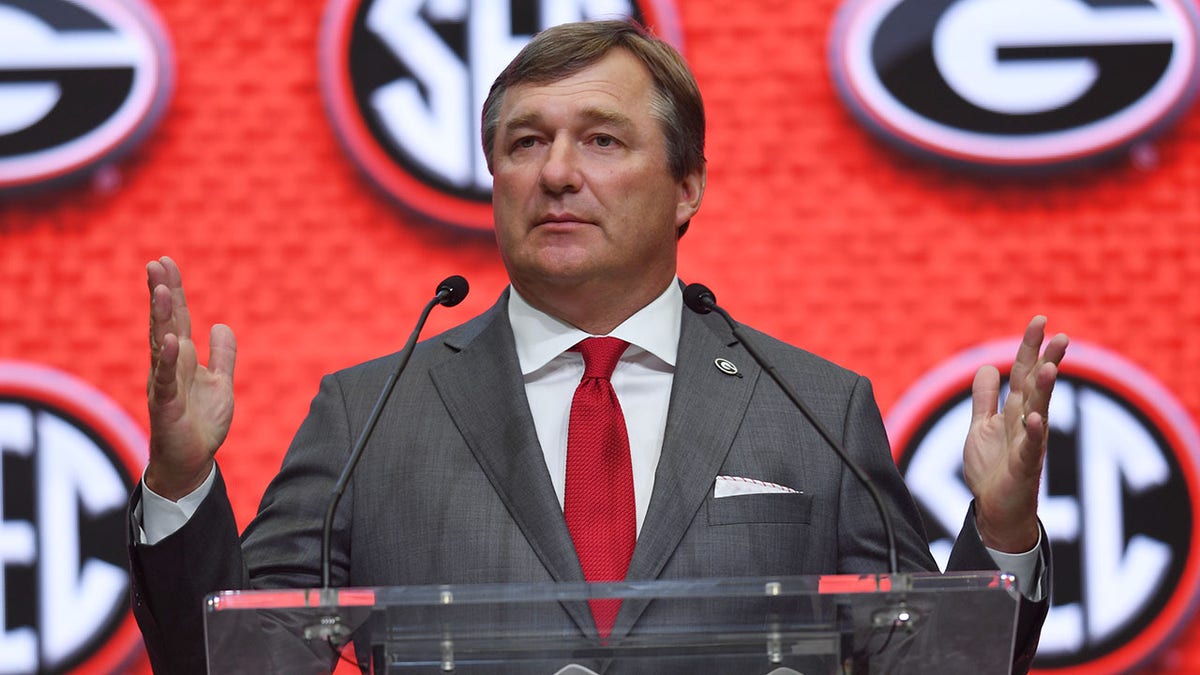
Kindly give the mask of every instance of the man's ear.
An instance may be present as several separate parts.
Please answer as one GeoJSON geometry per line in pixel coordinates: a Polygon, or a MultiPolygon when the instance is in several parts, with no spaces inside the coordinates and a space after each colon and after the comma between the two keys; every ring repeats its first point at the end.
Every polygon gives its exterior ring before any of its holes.
{"type": "Polygon", "coordinates": [[[702,166],[686,175],[679,183],[679,187],[676,216],[677,236],[681,237],[686,231],[690,223],[691,218],[698,212],[702,201],[706,185],[706,165],[702,166]]]}

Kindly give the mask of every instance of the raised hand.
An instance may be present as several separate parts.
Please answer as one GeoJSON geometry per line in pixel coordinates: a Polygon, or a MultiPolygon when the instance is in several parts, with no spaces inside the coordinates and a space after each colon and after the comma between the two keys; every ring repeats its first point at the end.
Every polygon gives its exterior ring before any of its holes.
{"type": "Polygon", "coordinates": [[[966,481],[976,499],[976,525],[985,545],[1002,552],[1019,553],[1032,549],[1038,541],[1037,508],[1038,487],[1047,445],[1049,402],[1058,372],[1058,366],[1065,354],[1069,340],[1065,334],[1057,334],[1042,348],[1046,318],[1038,315],[1032,319],[1025,332],[1010,375],[1010,391],[1002,409],[998,409],[1000,390],[1000,373],[994,366],[984,366],[976,373],[972,387],[972,420],[964,448],[964,473],[966,481]]]}
{"type": "Polygon", "coordinates": [[[150,456],[145,478],[147,487],[162,496],[175,501],[191,492],[203,482],[211,470],[214,455],[228,434],[234,409],[233,374],[236,357],[236,341],[231,329],[223,324],[214,325],[210,334],[210,355],[207,367],[199,364],[196,346],[191,337],[191,323],[179,269],[172,259],[164,257],[147,265],[147,277],[150,296],[150,371],[148,381],[148,401],[150,424],[150,456]]]}

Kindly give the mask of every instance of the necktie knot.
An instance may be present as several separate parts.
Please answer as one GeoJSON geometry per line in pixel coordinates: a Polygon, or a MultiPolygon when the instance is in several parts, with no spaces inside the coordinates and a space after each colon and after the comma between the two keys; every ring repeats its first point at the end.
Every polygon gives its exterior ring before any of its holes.
{"type": "Polygon", "coordinates": [[[618,361],[630,343],[618,338],[608,337],[594,337],[582,340],[572,349],[580,352],[583,356],[585,368],[583,378],[593,378],[610,379],[618,361]]]}

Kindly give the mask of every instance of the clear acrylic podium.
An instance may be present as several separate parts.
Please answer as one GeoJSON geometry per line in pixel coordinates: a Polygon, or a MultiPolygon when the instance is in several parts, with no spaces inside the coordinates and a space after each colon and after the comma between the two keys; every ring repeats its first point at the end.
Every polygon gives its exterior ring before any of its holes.
{"type": "Polygon", "coordinates": [[[1019,597],[1013,577],[993,572],[970,573],[675,580],[602,584],[510,584],[220,592],[208,597],[205,626],[210,673],[328,673],[336,664],[338,646],[353,640],[359,663],[371,673],[528,673],[540,675],[586,675],[590,673],[735,673],[739,675],[824,675],[856,673],[966,673],[973,675],[1009,673],[1019,597]],[[605,641],[596,636],[587,601],[599,599],[623,603],[612,635],[605,641]]]}

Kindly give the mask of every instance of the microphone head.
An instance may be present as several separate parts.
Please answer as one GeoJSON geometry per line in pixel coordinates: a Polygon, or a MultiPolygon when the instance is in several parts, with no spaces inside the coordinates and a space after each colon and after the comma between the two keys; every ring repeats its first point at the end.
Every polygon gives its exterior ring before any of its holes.
{"type": "Polygon", "coordinates": [[[711,312],[716,303],[715,296],[712,291],[702,284],[698,283],[693,283],[686,286],[683,291],[683,297],[685,305],[693,311],[699,314],[706,314],[711,312]]]}
{"type": "Polygon", "coordinates": [[[437,287],[436,294],[440,299],[440,304],[444,306],[451,307],[457,305],[467,296],[469,289],[469,285],[466,279],[459,275],[453,275],[443,280],[437,287]]]}

